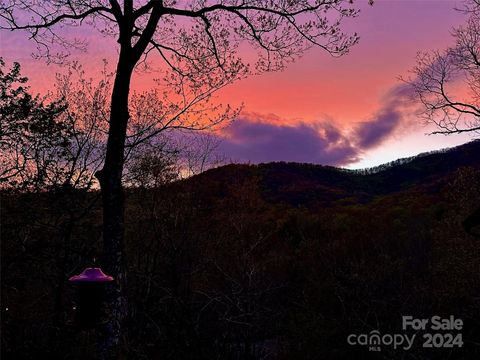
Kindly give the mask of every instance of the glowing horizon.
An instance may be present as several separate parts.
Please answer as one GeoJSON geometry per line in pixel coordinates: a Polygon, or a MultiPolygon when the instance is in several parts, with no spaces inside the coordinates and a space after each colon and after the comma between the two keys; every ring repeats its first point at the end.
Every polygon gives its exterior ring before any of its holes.
{"type": "MultiPolygon", "coordinates": [[[[367,5],[367,1],[359,2],[361,12],[358,18],[348,20],[343,27],[348,32],[358,32],[361,38],[360,43],[352,48],[350,54],[340,58],[333,58],[320,49],[312,49],[282,72],[269,73],[242,80],[220,91],[217,96],[219,102],[235,105],[245,103],[244,112],[232,127],[220,134],[223,140],[222,150],[233,160],[256,162],[282,160],[322,163],[354,168],[363,168],[428,151],[457,145],[470,140],[472,135],[426,136],[434,128],[421,126],[421,121],[402,99],[402,84],[397,77],[406,76],[415,63],[415,56],[418,51],[441,50],[452,44],[450,30],[464,22],[465,15],[453,9],[461,5],[461,1],[393,1],[377,2],[372,7],[367,5]]],[[[1,32],[2,53],[8,65],[15,60],[21,63],[24,75],[29,77],[32,90],[43,94],[52,89],[55,72],[62,72],[61,68],[30,57],[35,47],[23,33],[1,32]]],[[[115,65],[115,39],[102,37],[97,32],[76,28],[74,34],[88,38],[89,46],[87,53],[75,53],[71,60],[78,60],[84,67],[89,77],[98,72],[102,59],[108,59],[111,65],[115,65]]],[[[140,74],[136,73],[132,83],[132,91],[142,91],[154,87],[155,73],[140,74]]]]}

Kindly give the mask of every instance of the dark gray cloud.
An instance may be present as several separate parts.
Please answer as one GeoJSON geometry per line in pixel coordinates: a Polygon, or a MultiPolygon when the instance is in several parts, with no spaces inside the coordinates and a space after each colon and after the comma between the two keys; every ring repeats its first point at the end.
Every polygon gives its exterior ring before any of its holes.
{"type": "Polygon", "coordinates": [[[392,88],[383,98],[383,105],[370,120],[357,122],[349,133],[337,127],[333,122],[320,121],[315,123],[306,123],[286,124],[274,115],[263,116],[256,114],[249,114],[239,118],[223,131],[219,136],[221,140],[219,151],[228,158],[236,161],[257,163],[276,161],[306,162],[340,166],[344,166],[360,160],[363,152],[380,145],[391,136],[400,127],[404,120],[403,114],[410,104],[412,92],[408,85],[402,84],[392,88]]]}
{"type": "Polygon", "coordinates": [[[357,123],[352,134],[352,141],[356,144],[357,148],[365,150],[378,146],[391,136],[404,122],[404,115],[407,109],[412,105],[413,93],[413,89],[407,84],[402,84],[392,87],[388,93],[383,97],[382,101],[383,105],[381,109],[377,111],[373,118],[367,121],[357,123]]]}
{"type": "Polygon", "coordinates": [[[261,119],[239,118],[223,132],[224,138],[220,145],[220,151],[233,160],[257,163],[275,161],[309,162],[332,165],[343,165],[357,161],[357,151],[347,140],[338,129],[329,124],[317,124],[313,125],[302,123],[294,125],[275,124],[257,121],[261,119]]]}
{"type": "Polygon", "coordinates": [[[371,121],[359,123],[355,128],[353,135],[357,146],[362,149],[368,149],[379,145],[390,136],[400,123],[402,119],[401,113],[396,110],[385,110],[379,114],[371,121]]]}

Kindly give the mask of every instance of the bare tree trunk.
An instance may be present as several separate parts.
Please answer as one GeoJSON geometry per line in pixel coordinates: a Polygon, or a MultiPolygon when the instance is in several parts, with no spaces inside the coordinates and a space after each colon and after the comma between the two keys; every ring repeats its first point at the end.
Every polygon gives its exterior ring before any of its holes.
{"type": "Polygon", "coordinates": [[[106,156],[104,166],[96,175],[99,180],[101,189],[103,210],[103,255],[102,264],[106,273],[113,276],[115,280],[112,284],[107,285],[106,298],[108,321],[103,331],[99,345],[100,359],[105,360],[115,360],[125,357],[122,355],[125,345],[124,341],[126,337],[124,323],[127,316],[126,279],[127,269],[124,245],[124,196],[122,182],[122,175],[124,163],[124,147],[129,116],[128,109],[128,100],[130,84],[133,68],[129,49],[122,46],[119,59],[112,95],[110,120],[106,156]]]}

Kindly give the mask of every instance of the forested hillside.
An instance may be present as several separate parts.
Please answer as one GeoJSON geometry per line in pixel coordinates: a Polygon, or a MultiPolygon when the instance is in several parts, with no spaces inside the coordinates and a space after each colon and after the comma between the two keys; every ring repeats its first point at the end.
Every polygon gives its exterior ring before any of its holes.
{"type": "MultiPolygon", "coordinates": [[[[346,336],[378,330],[384,333],[401,333],[402,315],[425,317],[454,315],[464,320],[463,347],[451,349],[451,358],[473,359],[479,356],[480,297],[478,291],[480,276],[480,239],[465,233],[461,222],[480,205],[480,142],[473,142],[444,152],[423,155],[369,171],[353,171],[308,164],[276,163],[257,165],[228,165],[158,188],[130,188],[127,192],[126,235],[129,273],[128,288],[131,311],[128,327],[131,359],[345,359],[349,358],[404,359],[406,353],[386,347],[379,352],[369,352],[367,348],[347,345],[346,336]]],[[[45,193],[2,194],[2,354],[7,359],[88,359],[95,345],[95,330],[81,331],[74,324],[75,288],[66,279],[86,267],[101,263],[101,213],[97,193],[58,188],[45,193]]],[[[408,354],[416,359],[445,359],[445,352],[422,348],[418,341],[408,354]]]]}

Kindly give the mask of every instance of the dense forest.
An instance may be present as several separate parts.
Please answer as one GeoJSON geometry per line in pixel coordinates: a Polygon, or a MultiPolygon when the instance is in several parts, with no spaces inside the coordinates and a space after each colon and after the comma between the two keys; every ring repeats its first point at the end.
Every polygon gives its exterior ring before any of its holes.
{"type": "MultiPolygon", "coordinates": [[[[157,186],[139,184],[126,190],[126,239],[127,243],[129,316],[128,327],[129,359],[346,359],[357,358],[386,359],[474,359],[480,356],[478,341],[480,333],[480,239],[465,232],[461,222],[480,205],[480,142],[475,141],[456,148],[403,160],[370,170],[355,171],[309,164],[277,163],[254,165],[229,165],[212,169],[195,176],[157,186]],[[347,345],[347,335],[378,330],[383,333],[401,333],[402,314],[422,318],[453,315],[464,321],[462,348],[426,350],[419,341],[408,351],[384,347],[379,351],[369,351],[368,347],[347,345]]],[[[2,238],[1,247],[2,359],[91,359],[95,351],[96,329],[79,329],[75,321],[76,287],[67,281],[70,276],[101,262],[101,210],[98,191],[59,186],[45,192],[3,192],[2,197],[2,238]]]]}

